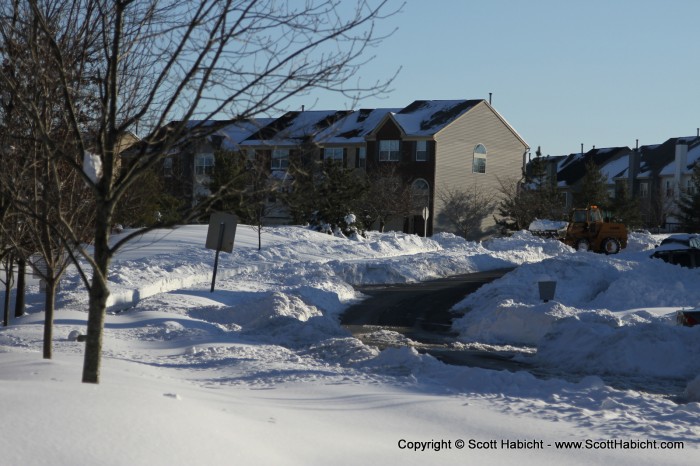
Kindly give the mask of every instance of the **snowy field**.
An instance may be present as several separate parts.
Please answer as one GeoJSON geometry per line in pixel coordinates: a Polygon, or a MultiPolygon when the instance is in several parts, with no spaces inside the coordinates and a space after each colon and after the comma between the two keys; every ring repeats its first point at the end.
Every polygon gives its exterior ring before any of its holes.
{"type": "Polygon", "coordinates": [[[206,226],[190,226],[150,234],[122,251],[111,268],[111,305],[106,324],[101,385],[81,384],[83,344],[68,338],[72,331],[85,331],[87,296],[73,270],[62,281],[55,327],[54,360],[41,359],[43,315],[38,283],[30,282],[27,314],[0,331],[0,410],[5,428],[0,443],[0,465],[183,465],[526,464],[698,464],[700,452],[700,327],[684,328],[675,324],[675,310],[700,305],[700,269],[690,270],[648,258],[659,237],[635,233],[628,248],[615,257],[574,251],[558,242],[519,233],[510,238],[474,244],[444,233],[429,239],[394,233],[371,233],[363,242],[341,239],[295,227],[268,228],[259,252],[254,230],[240,225],[233,254],[222,253],[215,293],[209,293],[214,253],[203,248],[206,226]],[[351,285],[414,282],[448,275],[513,267],[518,268],[461,301],[454,310],[465,315],[453,322],[463,348],[507,348],[520,358],[561,377],[538,378],[528,373],[448,366],[407,346],[382,350],[362,344],[339,325],[339,314],[362,297],[351,285]],[[557,280],[555,299],[545,303],[539,299],[537,283],[542,280],[557,280]],[[635,381],[654,390],[615,389],[615,378],[635,381]]]}

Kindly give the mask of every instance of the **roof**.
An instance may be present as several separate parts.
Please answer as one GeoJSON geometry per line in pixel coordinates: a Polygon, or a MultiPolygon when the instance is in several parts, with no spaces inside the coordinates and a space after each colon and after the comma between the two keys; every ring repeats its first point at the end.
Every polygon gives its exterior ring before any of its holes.
{"type": "Polygon", "coordinates": [[[691,173],[694,166],[700,157],[700,138],[696,137],[691,138],[677,138],[674,147],[674,157],[660,170],[659,174],[660,176],[669,175],[674,175],[676,171],[675,146],[679,144],[685,144],[689,145],[686,160],[687,162],[685,167],[681,167],[681,174],[687,174],[691,173]]]}
{"type": "Polygon", "coordinates": [[[626,177],[629,171],[630,157],[630,153],[628,153],[620,157],[610,161],[599,168],[601,172],[607,179],[608,183],[614,183],[616,178],[626,177]]]}
{"type": "Polygon", "coordinates": [[[407,136],[431,136],[437,133],[478,104],[485,101],[482,99],[476,100],[417,100],[393,115],[394,119],[407,136]]]}
{"type": "Polygon", "coordinates": [[[670,164],[673,164],[672,174],[675,167],[675,148],[678,143],[688,143],[696,141],[700,143],[700,138],[692,137],[677,137],[669,139],[662,144],[643,146],[639,148],[640,152],[640,167],[638,177],[648,177],[661,174],[670,164]]]}
{"type": "Polygon", "coordinates": [[[619,147],[592,149],[585,153],[576,153],[568,155],[559,161],[557,169],[557,179],[560,184],[564,184],[570,186],[575,184],[584,177],[586,170],[586,164],[590,159],[600,168],[602,173],[607,177],[610,183],[623,169],[622,164],[611,164],[611,162],[617,161],[623,157],[628,159],[631,150],[628,146],[619,147]]]}
{"type": "Polygon", "coordinates": [[[314,138],[315,142],[321,144],[357,144],[365,142],[365,136],[369,134],[381,121],[387,114],[397,112],[401,109],[395,108],[381,108],[377,109],[363,109],[357,110],[346,116],[324,130],[318,133],[314,138]]]}
{"type": "Polygon", "coordinates": [[[256,118],[232,123],[223,127],[216,132],[215,135],[223,137],[221,148],[228,150],[233,150],[237,149],[240,143],[262,128],[263,127],[268,125],[275,120],[272,118],[256,118]]]}
{"type": "Polygon", "coordinates": [[[320,110],[318,111],[294,111],[288,112],[257,131],[244,140],[242,145],[298,145],[313,139],[318,134],[353,111],[320,110]]]}

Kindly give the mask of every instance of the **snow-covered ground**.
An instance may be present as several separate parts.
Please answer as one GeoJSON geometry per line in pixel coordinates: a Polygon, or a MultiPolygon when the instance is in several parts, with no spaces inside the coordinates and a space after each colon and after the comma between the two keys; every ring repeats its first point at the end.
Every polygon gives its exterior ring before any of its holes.
{"type": "MultiPolygon", "coordinates": [[[[87,297],[75,272],[69,272],[61,284],[52,361],[41,360],[42,314],[38,283],[30,285],[28,314],[0,331],[0,410],[5,428],[0,443],[0,465],[116,465],[267,464],[271,465],[388,464],[697,464],[700,452],[700,327],[686,328],[675,324],[675,310],[700,305],[700,269],[690,270],[649,258],[649,251],[662,238],[644,234],[632,235],[629,247],[616,257],[574,251],[558,242],[519,232],[511,238],[472,243],[444,233],[429,239],[394,233],[372,233],[363,241],[346,240],[294,227],[267,228],[260,252],[253,229],[239,226],[233,254],[221,254],[215,293],[209,293],[214,252],[203,248],[206,226],[190,226],[152,233],[129,245],[114,262],[110,278],[112,285],[111,309],[106,321],[102,384],[81,384],[83,344],[68,338],[72,331],[84,331],[87,297]],[[355,339],[337,323],[346,307],[363,298],[351,285],[411,282],[460,273],[515,267],[513,271],[466,298],[454,310],[465,315],[454,322],[464,348],[507,348],[544,371],[561,377],[538,378],[528,373],[448,366],[407,346],[380,351],[355,339]],[[544,280],[557,280],[556,297],[545,304],[539,298],[537,283],[544,280]],[[614,389],[615,378],[634,379],[638,387],[653,386],[655,390],[614,389]]],[[[385,330],[385,338],[406,338],[385,330]]]]}

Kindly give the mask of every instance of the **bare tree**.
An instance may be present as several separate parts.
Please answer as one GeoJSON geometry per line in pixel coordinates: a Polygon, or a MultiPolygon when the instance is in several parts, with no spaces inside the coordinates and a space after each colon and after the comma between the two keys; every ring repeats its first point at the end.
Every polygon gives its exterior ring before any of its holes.
{"type": "Polygon", "coordinates": [[[220,150],[215,153],[215,169],[208,184],[208,189],[214,194],[217,199],[212,206],[215,210],[235,213],[241,222],[250,226],[256,231],[258,238],[258,250],[262,249],[262,234],[266,217],[272,211],[274,204],[271,200],[279,190],[284,190],[284,180],[277,179],[271,172],[269,159],[259,154],[249,158],[247,154],[240,151],[232,151],[220,150]]]}
{"type": "Polygon", "coordinates": [[[454,233],[467,239],[477,236],[481,231],[481,225],[484,219],[488,217],[493,211],[496,201],[493,195],[492,195],[481,189],[480,191],[476,185],[469,189],[460,189],[447,187],[439,191],[437,195],[443,206],[438,216],[438,221],[452,228],[454,233]]]}
{"type": "Polygon", "coordinates": [[[422,205],[415,209],[412,189],[410,183],[407,183],[393,165],[389,167],[382,167],[368,175],[367,180],[368,187],[367,194],[363,202],[368,222],[367,229],[376,223],[379,231],[383,232],[387,224],[394,218],[403,218],[412,215],[415,211],[420,212],[422,205]]]}
{"type": "MultiPolygon", "coordinates": [[[[10,268],[15,258],[19,260],[20,266],[31,256],[30,262],[45,284],[44,358],[51,358],[53,321],[57,283],[71,260],[67,251],[71,246],[65,239],[67,234],[77,240],[85,240],[84,232],[89,231],[91,206],[88,201],[92,193],[72,165],[81,163],[77,146],[71,135],[71,127],[62,106],[61,89],[68,83],[74,88],[80,88],[82,79],[76,71],[83,62],[73,50],[67,52],[63,64],[63,74],[51,59],[51,39],[41,32],[38,21],[26,21],[30,17],[35,19],[28,6],[15,2],[10,10],[13,14],[0,28],[0,51],[3,57],[2,73],[3,97],[2,101],[3,135],[10,148],[0,175],[0,188],[12,195],[12,216],[2,225],[14,249],[9,258],[10,268]],[[8,231],[7,223],[15,228],[8,231]],[[66,157],[55,157],[59,153],[66,157]]],[[[44,19],[47,27],[57,30],[61,19],[52,9],[44,19]]],[[[83,98],[75,102],[84,108],[95,100],[91,98],[83,98]]]]}
{"type": "Polygon", "coordinates": [[[538,183],[531,179],[505,178],[498,178],[500,199],[498,206],[498,218],[495,219],[497,224],[507,230],[515,231],[528,228],[531,222],[537,219],[561,220],[566,217],[564,200],[553,183],[538,183]]]}
{"type": "MultiPolygon", "coordinates": [[[[110,261],[118,249],[141,232],[135,232],[112,244],[109,240],[115,206],[135,182],[168,155],[168,151],[194,127],[189,120],[205,121],[223,113],[242,120],[279,109],[291,98],[318,89],[340,92],[352,98],[387,92],[391,80],[364,84],[355,76],[366,60],[365,51],[383,38],[376,30],[377,23],[397,10],[389,10],[388,0],[371,2],[358,0],[354,7],[340,1],[212,0],[19,0],[0,6],[0,28],[11,28],[5,35],[26,34],[26,25],[33,25],[35,34],[50,45],[46,57],[25,56],[23,69],[37,73],[58,72],[60,109],[65,115],[72,148],[69,152],[42,124],[41,114],[27,101],[16,102],[34,126],[33,130],[47,157],[63,160],[90,187],[95,217],[92,251],[80,251],[93,270],[89,286],[89,304],[83,382],[99,383],[104,319],[109,289],[107,280],[110,261]],[[147,133],[127,170],[119,170],[119,142],[127,131],[147,133]],[[101,169],[94,177],[83,171],[82,160],[95,155],[101,169]],[[85,97],[94,94],[94,101],[85,97]]],[[[22,95],[21,77],[2,72],[0,84],[12,94],[22,95]]],[[[79,249],[81,242],[77,231],[66,232],[64,238],[79,249]]],[[[207,201],[198,205],[198,209],[207,208],[207,201]]],[[[198,213],[189,211],[185,219],[198,213]]]]}

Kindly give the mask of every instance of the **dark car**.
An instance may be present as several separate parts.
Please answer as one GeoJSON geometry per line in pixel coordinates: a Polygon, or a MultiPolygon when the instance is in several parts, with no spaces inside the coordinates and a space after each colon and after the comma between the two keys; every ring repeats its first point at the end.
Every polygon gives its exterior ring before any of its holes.
{"type": "Polygon", "coordinates": [[[696,234],[674,234],[664,239],[651,256],[654,258],[659,258],[669,263],[676,264],[684,267],[693,268],[700,267],[700,235],[696,234]]]}
{"type": "Polygon", "coordinates": [[[700,310],[696,309],[686,310],[677,311],[676,318],[679,325],[691,327],[696,325],[700,323],[700,310]]]}

